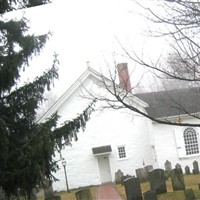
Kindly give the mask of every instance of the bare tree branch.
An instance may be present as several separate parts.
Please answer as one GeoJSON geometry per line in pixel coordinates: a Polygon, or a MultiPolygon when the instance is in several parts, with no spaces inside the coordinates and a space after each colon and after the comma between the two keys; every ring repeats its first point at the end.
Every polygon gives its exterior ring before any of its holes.
{"type": "MultiPolygon", "coordinates": [[[[169,37],[173,41],[170,43],[171,51],[167,58],[161,54],[157,61],[158,62],[150,63],[136,53],[136,51],[129,51],[116,36],[116,39],[119,45],[122,49],[125,55],[138,66],[141,66],[149,70],[158,78],[165,79],[169,79],[173,85],[171,86],[175,88],[176,83],[184,83],[185,88],[187,84],[187,90],[181,92],[181,90],[176,90],[166,91],[148,94],[148,99],[151,98],[158,103],[154,105],[144,106],[137,104],[137,101],[142,101],[149,100],[144,98],[147,94],[132,94],[134,88],[129,89],[128,84],[123,87],[117,83],[117,67],[115,62],[115,69],[113,72],[109,70],[109,80],[102,74],[99,75],[98,81],[96,84],[107,91],[108,95],[103,94],[99,94],[94,91],[87,91],[89,98],[94,99],[100,102],[105,102],[104,108],[121,109],[125,108],[133,112],[133,115],[138,114],[158,123],[171,125],[200,127],[200,123],[197,122],[200,118],[200,106],[198,106],[200,101],[200,91],[199,87],[200,77],[200,28],[200,1],[178,0],[165,0],[163,1],[156,1],[160,5],[159,10],[153,10],[153,9],[143,5],[141,1],[136,3],[145,11],[144,16],[152,23],[159,25],[164,28],[163,32],[154,31],[150,30],[153,36],[158,37],[169,37]],[[182,122],[176,118],[181,118],[184,116],[188,116],[196,119],[197,123],[192,123],[182,122]],[[165,116],[159,115],[162,107],[165,107],[169,109],[165,116]],[[183,97],[183,92],[187,92],[187,96],[183,97]],[[169,110],[172,110],[174,115],[170,115],[169,110]],[[164,66],[163,64],[163,60],[168,60],[164,66]],[[183,101],[184,100],[188,100],[188,105],[183,101]],[[155,98],[160,98],[160,105],[159,105],[159,100],[155,98]],[[161,8],[163,12],[160,12],[161,8]],[[172,82],[173,79],[176,82],[172,82]]],[[[121,75],[121,79],[124,84],[127,80],[121,75]]]]}

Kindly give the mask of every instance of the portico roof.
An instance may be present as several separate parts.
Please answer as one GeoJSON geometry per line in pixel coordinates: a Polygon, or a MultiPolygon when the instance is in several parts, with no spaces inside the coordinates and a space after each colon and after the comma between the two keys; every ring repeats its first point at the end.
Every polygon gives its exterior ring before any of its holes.
{"type": "Polygon", "coordinates": [[[112,152],[112,150],[111,145],[107,145],[105,146],[101,146],[92,148],[93,153],[94,155],[103,154],[107,154],[111,152],[112,152]]]}

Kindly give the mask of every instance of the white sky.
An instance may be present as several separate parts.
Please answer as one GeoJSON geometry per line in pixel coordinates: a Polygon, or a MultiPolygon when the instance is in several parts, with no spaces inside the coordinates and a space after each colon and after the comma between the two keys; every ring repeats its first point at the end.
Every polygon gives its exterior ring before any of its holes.
{"type": "MultiPolygon", "coordinates": [[[[155,60],[165,48],[160,39],[153,39],[145,36],[144,34],[150,24],[142,17],[137,13],[141,11],[134,1],[128,0],[54,0],[53,3],[46,5],[33,8],[26,10],[25,16],[31,20],[31,31],[36,34],[43,34],[49,31],[53,32],[53,35],[48,42],[44,51],[38,58],[33,60],[34,71],[31,67],[27,72],[29,78],[42,72],[42,70],[51,66],[54,52],[58,53],[60,62],[59,71],[60,77],[59,81],[56,85],[58,95],[62,94],[86,69],[86,62],[90,60],[90,66],[99,71],[100,69],[104,71],[106,67],[105,61],[112,65],[113,65],[113,59],[112,55],[115,54],[115,58],[117,62],[128,62],[130,71],[131,73],[136,65],[118,54],[124,53],[116,40],[115,35],[127,49],[133,49],[140,54],[144,53],[145,56],[155,60]]],[[[154,5],[156,1],[143,0],[139,1],[145,4],[154,5]]],[[[140,78],[141,75],[140,70],[136,70],[134,76],[140,78]]]]}

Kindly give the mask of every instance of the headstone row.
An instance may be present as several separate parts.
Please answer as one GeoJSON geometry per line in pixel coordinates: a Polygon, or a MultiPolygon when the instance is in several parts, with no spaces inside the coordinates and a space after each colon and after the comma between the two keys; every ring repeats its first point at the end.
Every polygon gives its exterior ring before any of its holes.
{"type": "MultiPolygon", "coordinates": [[[[127,200],[143,200],[143,196],[145,200],[157,200],[157,194],[162,194],[167,192],[166,182],[165,175],[165,170],[161,169],[155,169],[148,172],[148,176],[150,184],[150,190],[146,192],[142,195],[141,187],[139,178],[134,178],[136,177],[129,178],[124,181],[125,190],[127,198],[127,200]]],[[[171,170],[170,172],[173,190],[174,191],[180,190],[184,190],[185,195],[187,198],[190,194],[192,197],[192,192],[191,190],[187,191],[185,188],[184,178],[183,176],[182,169],[178,167],[176,168],[171,170]]]]}
{"type": "MultiPolygon", "coordinates": [[[[164,163],[166,174],[167,172],[170,176],[171,169],[172,171],[172,166],[170,161],[166,160],[165,165],[164,163]]],[[[193,162],[193,166],[192,173],[194,174],[198,174],[200,172],[199,170],[199,166],[197,161],[195,161],[193,162]]],[[[185,174],[190,174],[191,172],[189,166],[185,166],[185,174]]],[[[175,165],[176,170],[177,169],[182,169],[181,165],[178,163],[175,165]]]]}
{"type": "Polygon", "coordinates": [[[122,184],[125,182],[123,181],[129,178],[133,177],[135,177],[127,174],[128,175],[124,175],[124,174],[120,169],[116,172],[115,173],[115,184],[122,184]]]}
{"type": "MultiPolygon", "coordinates": [[[[153,170],[153,166],[149,165],[142,168],[140,168],[136,169],[136,177],[141,181],[139,182],[144,182],[149,180],[148,172],[153,170]]],[[[122,171],[119,169],[115,174],[115,183],[123,183],[124,180],[132,176],[128,175],[124,175],[122,171]]],[[[164,163],[165,167],[164,177],[167,178],[171,175],[172,167],[172,165],[170,161],[166,160],[165,165],[164,163]]],[[[195,161],[193,163],[193,171],[192,169],[193,174],[198,174],[199,172],[199,168],[198,163],[199,162],[195,161]]],[[[185,166],[185,174],[191,174],[189,166],[185,166]]],[[[175,166],[175,169],[180,169],[182,172],[182,168],[180,164],[178,162],[175,166]]],[[[173,171],[172,173],[174,173],[173,171]]]]}
{"type": "MultiPolygon", "coordinates": [[[[141,182],[149,181],[148,180],[148,172],[152,170],[153,168],[153,166],[152,165],[148,165],[148,166],[143,167],[145,168],[140,168],[136,169],[136,176],[140,181],[141,182]]],[[[120,169],[116,172],[115,173],[115,182],[116,184],[121,183],[123,183],[125,179],[133,177],[134,176],[128,175],[124,175],[124,174],[120,169]]]]}
{"type": "MultiPolygon", "coordinates": [[[[170,175],[172,184],[173,191],[184,190],[185,197],[189,200],[191,196],[192,200],[194,195],[193,190],[189,189],[190,190],[186,190],[185,186],[183,173],[181,165],[178,163],[176,164],[174,169],[172,169],[172,167],[171,163],[167,160],[165,163],[165,170],[161,169],[155,169],[154,170],[152,166],[147,166],[143,168],[136,169],[136,174],[137,178],[133,177],[128,177],[124,176],[122,172],[118,170],[115,175],[115,182],[120,181],[120,180],[124,182],[125,190],[127,198],[127,200],[143,200],[143,196],[145,200],[157,200],[157,194],[167,193],[166,180],[166,174],[170,175]],[[142,193],[140,183],[148,180],[150,184],[150,190],[145,192],[142,196],[142,193]]],[[[199,169],[198,162],[194,160],[193,165],[193,174],[197,174],[199,173],[199,169]]],[[[190,169],[187,165],[185,168],[185,172],[186,174],[190,174],[190,169]]]]}
{"type": "Polygon", "coordinates": [[[127,200],[143,200],[143,195],[145,200],[157,200],[157,194],[159,194],[166,193],[167,191],[165,179],[164,174],[164,170],[162,169],[156,169],[148,172],[148,176],[151,190],[150,190],[146,192],[142,195],[142,193],[140,183],[140,179],[138,178],[129,178],[124,181],[125,190],[126,194],[127,200]]]}

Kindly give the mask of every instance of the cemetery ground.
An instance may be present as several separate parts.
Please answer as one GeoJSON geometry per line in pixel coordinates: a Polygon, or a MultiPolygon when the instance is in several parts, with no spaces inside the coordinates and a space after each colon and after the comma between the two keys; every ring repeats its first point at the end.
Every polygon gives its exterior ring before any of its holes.
{"type": "MultiPolygon", "coordinates": [[[[186,200],[184,196],[184,191],[173,191],[172,186],[172,184],[170,178],[166,181],[167,189],[167,193],[162,194],[158,195],[158,200],[186,200]]],[[[196,175],[184,175],[184,178],[186,189],[193,189],[195,194],[196,199],[198,199],[200,200],[200,191],[198,187],[198,183],[200,182],[200,174],[196,175]]],[[[126,196],[124,187],[122,187],[119,183],[116,187],[120,195],[125,199],[126,196]]],[[[149,182],[143,182],[145,183],[141,183],[142,194],[143,193],[147,191],[150,190],[150,186],[149,182]]]]}
{"type": "MultiPolygon", "coordinates": [[[[172,186],[172,184],[170,178],[166,181],[167,189],[167,193],[166,193],[159,195],[158,196],[158,200],[186,200],[184,196],[184,192],[182,191],[173,191],[172,186]]],[[[195,193],[196,199],[200,199],[200,191],[198,187],[198,183],[200,183],[200,174],[195,175],[191,174],[192,175],[184,175],[184,178],[186,189],[193,189],[194,193],[195,193]]],[[[76,200],[75,193],[79,190],[73,190],[69,193],[65,192],[62,192],[56,193],[56,195],[60,195],[61,196],[61,200],[76,200]]],[[[116,188],[120,195],[121,196],[126,200],[126,198],[125,189],[123,185],[117,183],[116,188]]],[[[142,194],[143,193],[151,188],[149,182],[143,182],[145,183],[141,183],[142,194]]],[[[96,199],[96,187],[91,187],[90,189],[94,200],[96,199]]],[[[44,197],[41,197],[37,199],[40,200],[44,200],[44,197]]]]}

